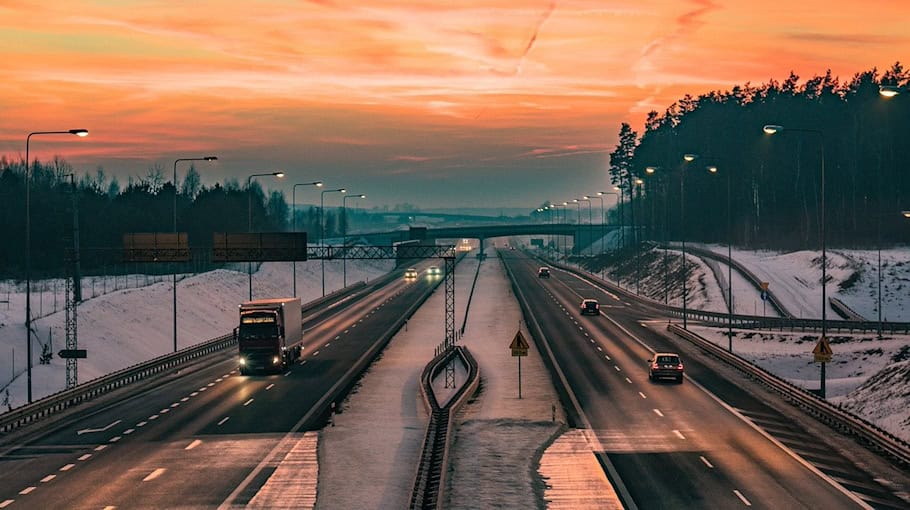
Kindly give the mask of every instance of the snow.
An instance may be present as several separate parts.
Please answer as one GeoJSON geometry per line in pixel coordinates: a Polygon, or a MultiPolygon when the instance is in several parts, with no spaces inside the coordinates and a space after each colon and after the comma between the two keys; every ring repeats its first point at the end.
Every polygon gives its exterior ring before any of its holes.
{"type": "MultiPolygon", "coordinates": [[[[484,261],[462,342],[480,363],[481,390],[457,416],[447,507],[531,507],[557,487],[561,464],[584,465],[591,453],[583,448],[567,448],[560,405],[532,341],[529,356],[522,360],[522,399],[518,399],[517,361],[507,348],[518,329],[530,340],[498,259],[484,261]],[[574,451],[563,459],[549,450],[574,451]],[[553,468],[548,458],[560,458],[553,468]]],[[[444,336],[441,286],[393,340],[338,411],[334,424],[319,433],[319,506],[323,508],[374,508],[406,506],[426,425],[426,413],[417,388],[419,374],[444,336]]],[[[83,279],[85,301],[79,304],[79,347],[89,350],[89,359],[79,360],[79,381],[84,381],[173,351],[171,276],[127,276],[83,279]]],[[[828,398],[910,441],[910,396],[904,383],[910,373],[910,337],[897,335],[878,340],[875,334],[849,335],[837,333],[831,339],[835,362],[828,365],[828,398]]],[[[236,322],[236,304],[247,299],[247,273],[224,269],[195,275],[182,275],[177,287],[180,349],[231,332],[236,322]]],[[[766,281],[786,306],[799,316],[820,317],[819,258],[816,252],[771,253],[734,250],[732,256],[766,281]]],[[[805,388],[817,388],[818,365],[810,357],[817,334],[736,330],[734,352],[805,388]]],[[[24,296],[22,283],[0,282],[0,387],[11,408],[25,404],[24,296]]],[[[66,363],[54,356],[49,365],[36,364],[43,344],[53,342],[52,353],[64,345],[62,282],[35,282],[32,300],[36,316],[33,385],[35,399],[63,389],[66,363]]],[[[877,250],[830,250],[828,293],[871,320],[877,319],[877,250]]],[[[883,285],[882,302],[883,320],[910,321],[910,254],[905,249],[882,250],[883,285]]],[[[696,268],[690,280],[690,307],[726,312],[724,297],[726,264],[705,262],[690,254],[687,260],[696,268]]],[[[264,263],[253,275],[254,297],[292,294],[291,263],[264,263]]],[[[322,295],[320,261],[297,263],[298,294],[305,303],[322,295]]],[[[456,270],[456,324],[460,326],[477,261],[470,256],[456,270]]],[[[347,282],[376,278],[392,269],[392,261],[348,262],[347,282]]],[[[754,313],[758,307],[757,291],[734,272],[734,299],[739,313],[754,313]]],[[[326,293],[342,287],[341,262],[325,263],[326,293]]],[[[662,303],[662,279],[655,267],[651,281],[642,281],[642,292],[662,303]]],[[[727,341],[718,328],[696,328],[700,334],[725,346],[727,341]]],[[[634,275],[620,275],[625,288],[634,282],[634,275]]],[[[726,246],[707,247],[726,255],[726,246]]]]}

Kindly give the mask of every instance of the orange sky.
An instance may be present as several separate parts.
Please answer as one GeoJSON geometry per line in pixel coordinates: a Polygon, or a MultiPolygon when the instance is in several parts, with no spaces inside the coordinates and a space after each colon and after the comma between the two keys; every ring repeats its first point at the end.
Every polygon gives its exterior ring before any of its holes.
{"type": "Polygon", "coordinates": [[[409,202],[427,207],[456,205],[534,207],[546,200],[565,200],[605,188],[605,166],[621,122],[630,122],[640,132],[648,110],[662,111],[686,92],[694,95],[743,83],[785,79],[792,69],[804,79],[829,69],[843,80],[875,66],[883,70],[910,54],[910,4],[902,0],[765,0],[626,0],[530,1],[480,0],[262,1],[249,2],[120,0],[0,0],[0,154],[22,158],[28,131],[88,128],[89,138],[33,137],[31,153],[42,160],[59,154],[85,173],[101,166],[124,184],[129,176],[141,177],[156,163],[170,175],[174,159],[215,154],[220,162],[199,168],[206,183],[273,169],[288,171],[286,183],[262,183],[288,190],[291,183],[317,179],[370,196],[363,206],[409,202]]]}

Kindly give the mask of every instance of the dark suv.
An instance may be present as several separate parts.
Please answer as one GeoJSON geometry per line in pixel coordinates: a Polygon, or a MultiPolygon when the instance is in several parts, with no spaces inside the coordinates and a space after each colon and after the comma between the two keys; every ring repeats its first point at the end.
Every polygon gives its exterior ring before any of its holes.
{"type": "Polygon", "coordinates": [[[580,313],[583,315],[588,314],[595,315],[599,315],[599,302],[595,299],[585,299],[581,302],[580,309],[580,313]]]}
{"type": "Polygon", "coordinates": [[[674,353],[656,353],[649,361],[649,379],[653,381],[662,378],[674,379],[679,383],[683,383],[684,367],[683,363],[678,354],[674,353]]]}
{"type": "Polygon", "coordinates": [[[540,267],[538,270],[538,277],[541,278],[550,278],[550,271],[548,267],[540,267]]]}

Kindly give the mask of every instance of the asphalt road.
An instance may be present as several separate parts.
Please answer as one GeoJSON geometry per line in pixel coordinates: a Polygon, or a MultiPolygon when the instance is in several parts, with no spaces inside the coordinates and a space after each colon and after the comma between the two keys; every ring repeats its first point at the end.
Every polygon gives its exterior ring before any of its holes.
{"type": "Polygon", "coordinates": [[[341,382],[362,362],[375,354],[377,340],[439,281],[423,277],[416,280],[395,279],[386,287],[362,293],[358,299],[345,299],[326,310],[313,312],[305,323],[305,346],[302,359],[282,375],[238,376],[234,349],[215,355],[143,391],[103,406],[90,406],[54,429],[0,451],[0,508],[213,508],[223,504],[244,505],[275,469],[267,460],[281,457],[300,435],[324,425],[328,396],[343,390],[341,382]]]}
{"type": "Polygon", "coordinates": [[[533,316],[528,327],[541,330],[571,392],[568,414],[579,428],[587,429],[602,466],[627,505],[644,509],[723,508],[827,508],[906,508],[906,504],[884,489],[872,477],[778,412],[717,373],[710,360],[665,332],[667,319],[566,272],[553,269],[551,279],[537,278],[538,262],[517,251],[500,251],[516,278],[519,297],[526,300],[533,316]],[[686,364],[685,382],[650,382],[646,362],[654,351],[680,352],[686,364]],[[583,298],[597,298],[602,305],[600,316],[580,316],[579,304],[583,298]]]}

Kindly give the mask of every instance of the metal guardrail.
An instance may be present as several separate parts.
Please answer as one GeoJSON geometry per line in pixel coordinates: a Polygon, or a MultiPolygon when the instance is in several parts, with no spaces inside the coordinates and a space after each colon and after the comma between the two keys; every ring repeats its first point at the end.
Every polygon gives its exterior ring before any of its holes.
{"type": "Polygon", "coordinates": [[[132,366],[54,394],[0,415],[0,433],[5,434],[41,419],[97,397],[101,395],[142,379],[170,370],[178,366],[214,352],[222,350],[235,344],[234,335],[225,335],[206,342],[132,366]]]}
{"type": "MultiPolygon", "coordinates": [[[[687,308],[673,307],[623,289],[608,281],[600,279],[595,275],[577,270],[576,268],[532,254],[531,255],[549,265],[585,278],[594,283],[608,288],[610,292],[622,295],[626,298],[645,305],[675,318],[681,318],[685,315],[687,319],[697,321],[710,326],[727,326],[730,316],[727,312],[716,312],[687,308]]],[[[816,332],[821,330],[822,321],[818,319],[787,317],[770,317],[750,315],[732,314],[733,327],[740,329],[761,329],[783,331],[809,331],[816,332]]],[[[910,322],[867,321],[835,320],[828,319],[825,322],[827,331],[857,333],[878,333],[880,325],[882,333],[899,334],[910,334],[910,322]]]]}
{"type": "Polygon", "coordinates": [[[454,423],[453,417],[470,396],[474,394],[479,384],[479,367],[467,348],[462,346],[456,346],[445,350],[428,363],[421,374],[421,392],[430,417],[422,447],[409,506],[409,510],[443,510],[445,503],[444,495],[449,459],[449,451],[454,423]],[[440,406],[432,389],[432,381],[445,367],[448,363],[452,363],[459,356],[468,369],[467,379],[444,406],[440,406]]]}
{"type": "Polygon", "coordinates": [[[866,321],[867,319],[855,311],[839,299],[832,297],[827,298],[831,307],[838,315],[847,320],[856,321],[866,321]]]}
{"type": "Polygon", "coordinates": [[[691,342],[761,383],[787,400],[839,431],[853,435],[872,447],[896,460],[905,466],[910,465],[910,444],[869,422],[832,404],[816,395],[805,390],[731,353],[717,345],[690,331],[684,329],[676,324],[669,324],[667,330],[691,342]]]}
{"type": "MultiPolygon", "coordinates": [[[[4,413],[0,415],[0,434],[6,434],[20,428],[116,389],[175,368],[183,364],[232,346],[237,344],[231,333],[176,352],[167,354],[112,373],[45,397],[39,400],[4,413]]],[[[306,304],[302,307],[304,312],[352,293],[366,285],[362,281],[306,304]]]]}

